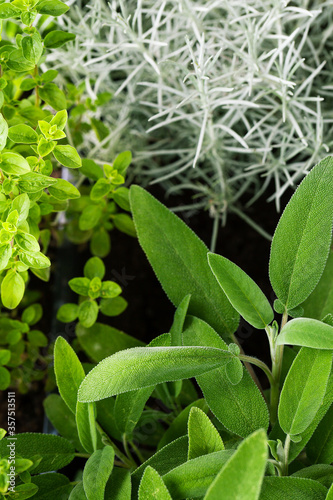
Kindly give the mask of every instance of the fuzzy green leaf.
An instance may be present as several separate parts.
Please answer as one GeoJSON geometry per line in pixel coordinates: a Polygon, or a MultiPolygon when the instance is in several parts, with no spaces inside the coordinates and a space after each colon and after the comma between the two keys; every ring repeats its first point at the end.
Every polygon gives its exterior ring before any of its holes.
{"type": "Polygon", "coordinates": [[[328,489],[316,481],[309,479],[290,477],[264,477],[262,489],[260,496],[260,500],[280,500],[284,499],[293,500],[325,500],[328,489]]]}
{"type": "Polygon", "coordinates": [[[130,192],[130,198],[134,221],[137,230],[139,241],[165,291],[173,303],[177,307],[186,295],[191,293],[191,301],[189,307],[189,313],[198,316],[212,325],[220,335],[229,338],[237,328],[239,320],[239,316],[232,306],[214,277],[209,267],[207,259],[208,248],[204,244],[190,229],[185,223],[143,189],[137,186],[132,186],[130,192]]]}
{"type": "Polygon", "coordinates": [[[332,280],[333,272],[333,251],[331,250],[323,273],[317,286],[308,298],[302,305],[304,309],[304,316],[310,318],[321,320],[328,314],[333,312],[333,278],[332,280]]]}
{"type": "Polygon", "coordinates": [[[229,260],[219,255],[208,253],[208,261],[213,273],[232,305],[246,321],[256,328],[263,329],[274,320],[274,313],[267,299],[263,293],[253,280],[241,269],[235,264],[229,260]]]}
{"type": "Polygon", "coordinates": [[[333,406],[331,406],[327,413],[319,424],[313,435],[308,443],[306,448],[308,457],[312,463],[332,464],[333,460],[333,406]]]}
{"type": "MultiPolygon", "coordinates": [[[[227,378],[224,365],[220,368],[196,377],[196,379],[203,393],[207,403],[213,413],[227,429],[240,436],[245,437],[260,428],[268,429],[269,419],[267,406],[258,388],[247,371],[243,369],[243,376],[241,381],[236,385],[232,385],[227,378]]],[[[225,350],[227,346],[214,330],[205,322],[194,317],[188,317],[185,324],[185,328],[183,334],[183,345],[207,345],[225,350]]]]}
{"type": "Polygon", "coordinates": [[[285,325],[277,339],[277,345],[281,345],[286,344],[303,346],[318,349],[326,349],[333,350],[333,327],[327,324],[317,320],[308,318],[297,318],[290,321],[285,325]]]}
{"type": "Polygon", "coordinates": [[[286,378],[281,392],[278,412],[279,422],[281,427],[286,434],[295,435],[300,434],[309,427],[322,403],[325,393],[332,366],[332,351],[316,350],[303,347],[298,354],[293,363],[286,378]]]}
{"type": "Polygon", "coordinates": [[[54,353],[54,368],[58,387],[60,394],[67,405],[74,414],[76,413],[77,395],[78,387],[79,387],[85,375],[81,364],[75,352],[63,337],[58,337],[55,344],[54,353]]]}
{"type": "Polygon", "coordinates": [[[106,446],[100,450],[96,450],[86,463],[83,472],[83,484],[85,493],[88,500],[104,500],[104,493],[106,485],[113,468],[114,460],[114,449],[110,446],[106,446]]]}
{"type": "Polygon", "coordinates": [[[9,309],[15,309],[21,301],[23,297],[25,290],[25,286],[24,281],[21,275],[17,272],[13,270],[7,271],[7,273],[1,284],[1,300],[4,306],[9,309]]]}
{"type": "Polygon", "coordinates": [[[269,270],[271,284],[278,298],[289,309],[293,309],[304,301],[314,289],[323,273],[329,252],[332,234],[333,208],[333,157],[327,157],[314,167],[302,182],[292,197],[284,211],[275,232],[272,243],[269,270]]]}
{"type": "Polygon", "coordinates": [[[220,435],[210,420],[204,412],[197,407],[193,407],[190,411],[188,423],[189,448],[188,453],[188,458],[189,460],[218,451],[224,450],[224,445],[220,435]]]}
{"type": "Polygon", "coordinates": [[[145,470],[140,484],[139,491],[139,500],[172,500],[170,495],[163,481],[162,477],[158,474],[156,470],[149,466],[145,470]]]}
{"type": "Polygon", "coordinates": [[[79,400],[83,402],[96,401],[118,394],[170,381],[193,377],[214,369],[230,357],[230,353],[224,350],[207,347],[155,347],[143,348],[139,347],[119,352],[105,359],[89,372],[82,384],[79,391],[79,400]]]}
{"type": "Polygon", "coordinates": [[[234,454],[223,467],[209,488],[205,496],[205,500],[220,500],[222,490],[224,500],[258,500],[262,482],[265,472],[268,455],[267,450],[267,438],[266,433],[262,430],[258,430],[243,441],[234,454]]]}

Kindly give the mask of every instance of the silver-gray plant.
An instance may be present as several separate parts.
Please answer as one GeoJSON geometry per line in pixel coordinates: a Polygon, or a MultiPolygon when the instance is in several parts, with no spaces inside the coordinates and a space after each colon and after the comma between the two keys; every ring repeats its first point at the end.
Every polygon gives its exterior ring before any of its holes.
{"type": "Polygon", "coordinates": [[[112,129],[111,135],[105,139],[103,148],[98,144],[86,144],[86,148],[103,160],[113,157],[115,152],[125,147],[133,151],[135,160],[134,175],[143,183],[162,183],[167,192],[180,192],[188,189],[195,194],[195,203],[188,208],[208,208],[218,224],[225,220],[228,210],[246,217],[242,205],[254,203],[272,184],[276,187],[270,197],[279,211],[281,195],[291,186],[295,186],[313,164],[326,155],[332,145],[332,56],[333,2],[316,0],[231,0],[224,2],[217,0],[112,0],[109,4],[104,0],[76,0],[69,16],[63,16],[60,22],[77,35],[75,46],[59,49],[52,54],[52,63],[67,69],[67,76],[76,83],[86,79],[88,93],[93,97],[101,90],[110,90],[114,97],[102,112],[102,118],[112,129]]]}

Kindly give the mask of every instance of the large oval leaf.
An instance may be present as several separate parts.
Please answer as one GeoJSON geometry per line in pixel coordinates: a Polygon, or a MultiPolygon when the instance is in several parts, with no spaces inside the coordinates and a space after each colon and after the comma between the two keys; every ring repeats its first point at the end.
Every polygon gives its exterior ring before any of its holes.
{"type": "Polygon", "coordinates": [[[208,256],[208,261],[214,275],[233,306],[246,321],[256,328],[263,329],[274,320],[274,313],[267,299],[256,283],[240,268],[235,264],[222,256],[210,253],[208,256]]]}
{"type": "Polygon", "coordinates": [[[317,284],[323,272],[329,254],[332,232],[333,210],[333,157],[327,157],[314,167],[302,182],[292,197],[281,217],[272,241],[269,269],[271,284],[277,296],[288,309],[294,308],[303,302],[310,294],[317,284]]]}
{"type": "Polygon", "coordinates": [[[165,382],[189,378],[199,375],[220,366],[225,360],[230,358],[231,354],[227,351],[208,347],[139,347],[119,352],[105,359],[92,369],[83,381],[79,390],[79,401],[84,402],[97,401],[115,395],[165,382]]]}
{"type": "Polygon", "coordinates": [[[307,429],[315,417],[317,412],[321,405],[325,395],[326,389],[332,366],[332,351],[316,350],[303,347],[295,359],[285,380],[281,393],[278,411],[279,422],[281,427],[286,434],[295,435],[300,434],[307,429]]]}
{"type": "Polygon", "coordinates": [[[277,345],[281,345],[285,344],[296,345],[319,349],[326,349],[333,350],[333,327],[327,324],[317,320],[308,318],[296,318],[286,323],[277,339],[277,345]]]}
{"type": "Polygon", "coordinates": [[[305,317],[321,320],[328,314],[332,313],[333,309],[333,251],[331,250],[323,273],[315,289],[302,305],[305,317]]]}
{"type": "Polygon", "coordinates": [[[189,313],[197,316],[210,323],[219,334],[225,338],[230,338],[237,328],[239,320],[239,315],[232,306],[212,274],[207,261],[208,248],[192,231],[185,223],[142,188],[132,185],[130,192],[131,207],[139,241],[163,288],[174,305],[178,306],[186,295],[191,294],[191,300],[189,306],[189,313]]]}

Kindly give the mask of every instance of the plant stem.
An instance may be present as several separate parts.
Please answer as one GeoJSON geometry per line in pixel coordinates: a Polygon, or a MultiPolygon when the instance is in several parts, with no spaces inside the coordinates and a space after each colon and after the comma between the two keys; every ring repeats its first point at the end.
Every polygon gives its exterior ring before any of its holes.
{"type": "MultiPolygon", "coordinates": [[[[263,394],[263,390],[260,383],[258,378],[253,368],[249,362],[245,361],[244,364],[250,375],[258,387],[262,394],[263,394]]],[[[233,335],[233,342],[237,344],[240,350],[240,355],[245,355],[244,351],[238,341],[235,335],[233,335]]]]}
{"type": "MultiPolygon", "coordinates": [[[[279,346],[275,346],[273,339],[271,347],[272,363],[273,385],[271,386],[270,403],[270,416],[271,424],[274,425],[277,420],[278,407],[280,391],[280,382],[282,366],[283,356],[283,345],[279,346]]],[[[288,315],[287,311],[285,311],[282,318],[280,331],[284,327],[288,320],[288,315]]]]}
{"type": "Polygon", "coordinates": [[[141,453],[139,449],[134,443],[135,442],[131,441],[129,442],[135,453],[139,459],[141,463],[144,463],[145,461],[145,459],[141,453]]]}
{"type": "Polygon", "coordinates": [[[98,422],[95,422],[96,426],[96,427],[98,431],[102,437],[103,441],[104,441],[111,446],[112,446],[115,452],[116,456],[118,456],[121,461],[129,468],[131,468],[135,465],[136,467],[136,464],[129,461],[129,460],[120,450],[117,446],[109,437],[105,432],[98,422]]]}
{"type": "Polygon", "coordinates": [[[262,369],[266,375],[269,381],[271,386],[274,382],[273,374],[272,373],[268,366],[263,362],[256,358],[254,358],[250,356],[241,354],[240,356],[239,354],[239,359],[245,362],[250,363],[262,369]]]}
{"type": "Polygon", "coordinates": [[[126,436],[124,433],[123,438],[123,444],[125,452],[128,458],[133,464],[133,465],[137,466],[137,465],[132,455],[128,446],[128,442],[126,438],[126,436]]]}

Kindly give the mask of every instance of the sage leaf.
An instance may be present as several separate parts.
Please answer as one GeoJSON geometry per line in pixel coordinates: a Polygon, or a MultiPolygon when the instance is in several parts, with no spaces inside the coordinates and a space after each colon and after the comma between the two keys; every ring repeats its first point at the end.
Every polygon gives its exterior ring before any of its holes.
{"type": "Polygon", "coordinates": [[[263,484],[260,496],[260,500],[278,500],[282,499],[295,500],[325,500],[328,489],[316,481],[309,479],[290,477],[264,477],[263,484]]]}
{"type": "Polygon", "coordinates": [[[333,208],[333,157],[327,157],[314,167],[301,183],[289,202],[281,217],[272,240],[269,268],[269,273],[272,286],[277,296],[287,309],[293,309],[306,300],[317,284],[324,270],[329,252],[332,234],[333,208]]]}
{"type": "MultiPolygon", "coordinates": [[[[81,403],[78,401],[77,403],[75,416],[78,433],[81,444],[88,453],[92,454],[99,446],[97,446],[97,435],[95,422],[96,420],[96,410],[95,403],[81,403]]],[[[100,446],[100,437],[98,443],[100,446]]]]}
{"type": "Polygon", "coordinates": [[[239,358],[236,357],[232,359],[225,365],[225,370],[227,378],[232,385],[237,385],[241,380],[243,376],[243,366],[239,358]]]}
{"type": "Polygon", "coordinates": [[[317,428],[308,443],[306,448],[308,457],[312,463],[317,464],[331,464],[333,461],[333,406],[331,406],[324,417],[319,424],[317,428]]]}
{"type": "Polygon", "coordinates": [[[114,467],[114,468],[106,486],[105,495],[105,499],[120,500],[131,500],[131,479],[130,472],[123,469],[119,467],[114,467]]]}
{"type": "Polygon", "coordinates": [[[314,319],[308,318],[296,318],[286,323],[279,336],[278,336],[276,344],[279,345],[288,344],[302,346],[318,349],[326,349],[333,350],[333,327],[330,325],[314,319]]]}
{"type": "Polygon", "coordinates": [[[231,354],[221,349],[206,347],[138,347],[118,352],[102,361],[88,373],[79,390],[79,401],[84,402],[95,401],[125,392],[150,386],[165,382],[194,377],[217,367],[231,354]]]}
{"type": "Polygon", "coordinates": [[[61,396],[69,408],[74,414],[76,413],[77,397],[77,391],[85,375],[81,364],[76,354],[72,348],[63,337],[59,336],[55,342],[54,353],[54,367],[57,385],[61,396]]]}
{"type": "Polygon", "coordinates": [[[333,481],[333,466],[328,464],[316,464],[308,467],[304,467],[304,468],[292,474],[292,477],[296,477],[312,479],[317,481],[323,485],[328,488],[332,485],[333,481]]]}
{"type": "Polygon", "coordinates": [[[162,476],[163,480],[171,495],[173,500],[202,497],[204,495],[221,468],[230,458],[235,450],[224,450],[195,458],[175,468],[166,474],[162,476]]]}
{"type": "Polygon", "coordinates": [[[114,463],[114,449],[110,446],[105,446],[103,449],[95,451],[86,462],[83,473],[83,484],[85,493],[88,500],[104,500],[104,493],[106,485],[112,471],[114,463]]]}
{"type": "MultiPolygon", "coordinates": [[[[232,385],[226,376],[225,367],[223,366],[212,371],[196,377],[198,383],[211,410],[218,420],[228,429],[232,432],[240,436],[245,437],[260,428],[268,429],[269,421],[268,408],[258,388],[247,371],[243,367],[243,376],[241,381],[236,385],[232,385]]],[[[189,316],[186,320],[185,327],[183,333],[183,345],[206,345],[222,349],[227,349],[227,346],[214,330],[205,322],[197,318],[189,316]]]]}
{"type": "Polygon", "coordinates": [[[229,339],[238,327],[239,316],[232,306],[214,277],[209,267],[207,259],[208,248],[204,244],[190,229],[185,223],[143,189],[137,186],[132,186],[130,190],[130,199],[134,222],[140,243],[165,291],[172,302],[177,307],[186,295],[191,292],[191,299],[188,312],[206,320],[223,337],[229,339]]]}
{"type": "Polygon", "coordinates": [[[204,500],[220,500],[222,490],[223,492],[223,500],[257,500],[260,494],[261,486],[264,476],[268,457],[266,433],[262,430],[258,430],[246,438],[241,444],[237,450],[222,468],[206,493],[204,500]]]}
{"type": "Polygon", "coordinates": [[[150,500],[154,499],[159,500],[172,500],[172,499],[163,481],[162,477],[158,474],[156,470],[149,466],[145,470],[140,484],[139,491],[139,500],[150,500]]]}
{"type": "Polygon", "coordinates": [[[170,330],[171,340],[171,345],[178,346],[182,345],[182,333],[184,324],[188,309],[190,300],[192,295],[189,294],[182,300],[177,309],[174,316],[174,320],[172,326],[170,330]]]}
{"type": "MultiPolygon", "coordinates": [[[[33,475],[31,479],[31,484],[35,485],[38,489],[38,496],[34,497],[43,500],[48,500],[52,494],[54,498],[62,499],[60,498],[68,498],[71,491],[73,487],[69,480],[65,475],[57,473],[46,473],[38,475],[33,475]]],[[[18,497],[21,499],[22,497],[18,497]]]]}
{"type": "Polygon", "coordinates": [[[295,435],[301,434],[309,427],[322,403],[325,393],[332,366],[332,351],[316,350],[303,347],[298,354],[293,363],[286,378],[281,392],[278,413],[279,422],[281,427],[286,434],[295,435]]]}
{"type": "Polygon", "coordinates": [[[263,329],[274,320],[274,313],[267,299],[256,283],[241,269],[235,264],[229,260],[219,255],[208,253],[208,261],[213,273],[232,305],[247,322],[256,328],[263,329]]]}
{"type": "Polygon", "coordinates": [[[224,450],[224,445],[221,437],[217,430],[204,412],[196,407],[192,407],[189,414],[188,425],[189,446],[188,455],[188,460],[189,460],[218,451],[224,450]]]}

